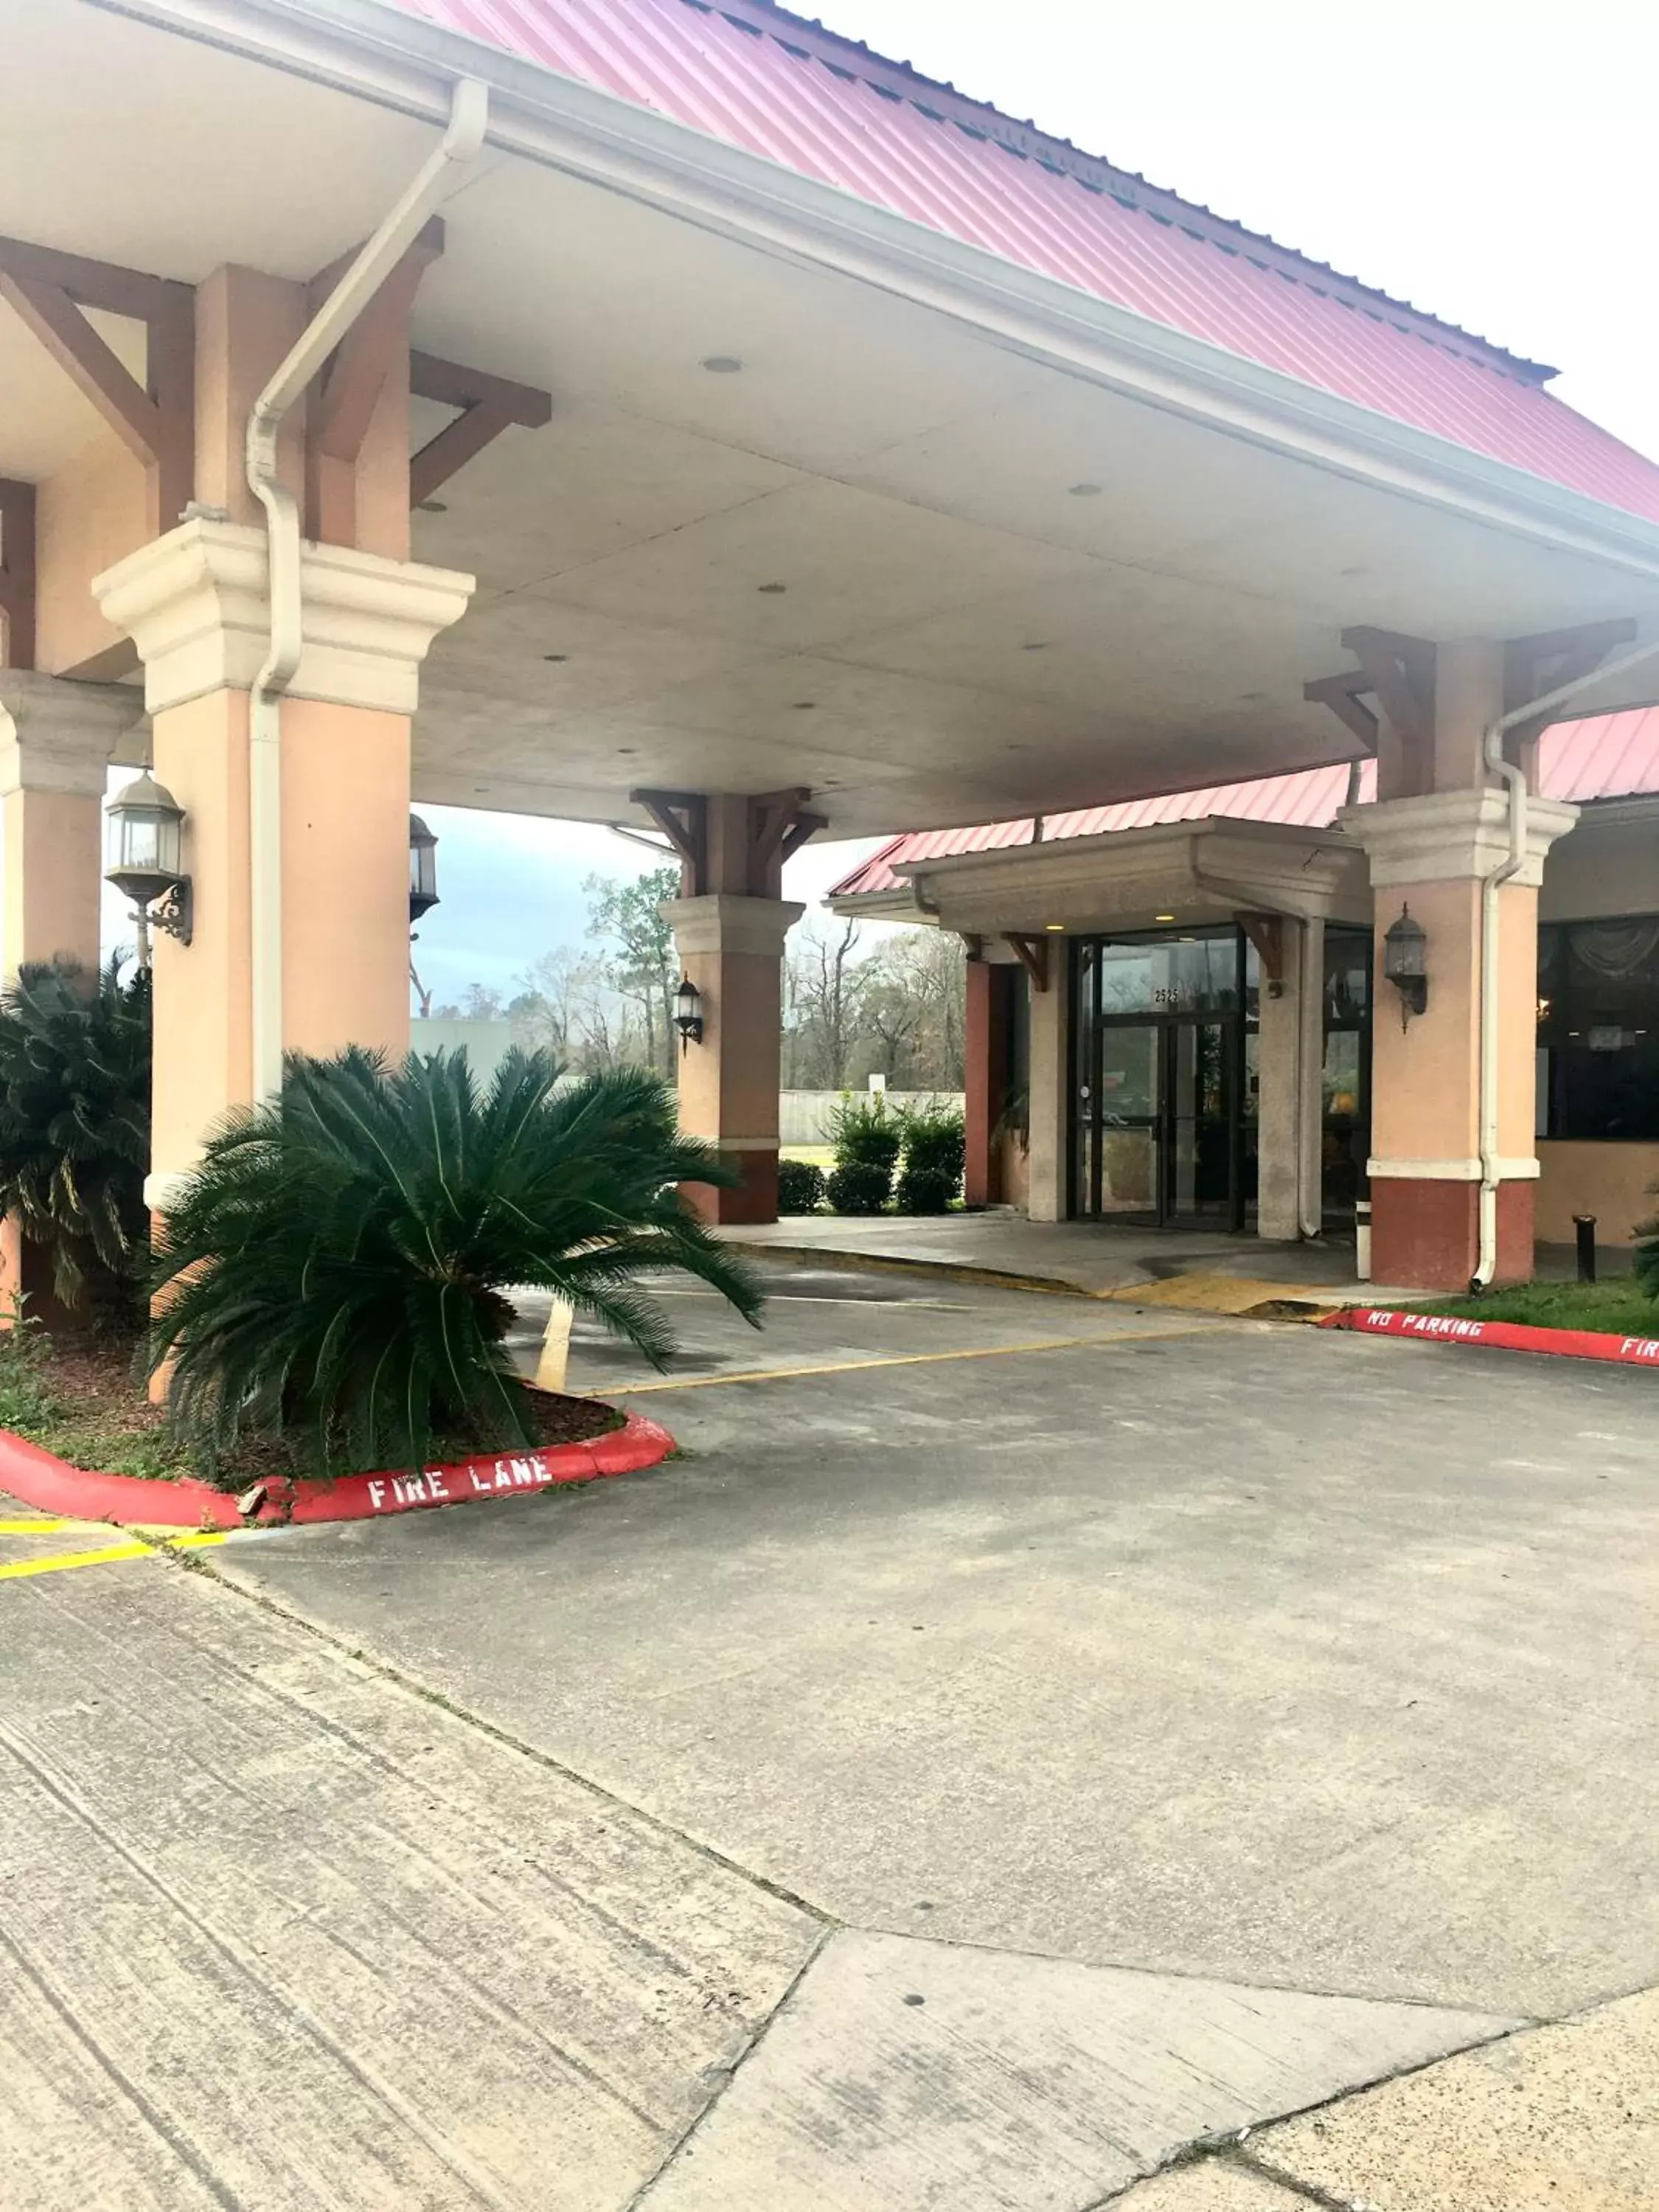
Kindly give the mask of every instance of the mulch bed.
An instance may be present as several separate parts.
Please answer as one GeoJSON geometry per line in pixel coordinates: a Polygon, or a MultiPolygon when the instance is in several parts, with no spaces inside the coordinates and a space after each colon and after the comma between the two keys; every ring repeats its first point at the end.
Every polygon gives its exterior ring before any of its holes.
{"type": "MultiPolygon", "coordinates": [[[[97,1465],[99,1440],[109,1448],[126,1440],[166,1454],[170,1467],[155,1466],[153,1473],[195,1474],[182,1449],[167,1450],[165,1408],[151,1403],[134,1370],[134,1346],[116,1339],[65,1336],[54,1336],[46,1380],[61,1408],[61,1418],[31,1438],[48,1450],[94,1472],[118,1471],[97,1465]]],[[[625,1417],[599,1401],[545,1392],[527,1384],[536,1443],[551,1445],[588,1441],[620,1428],[625,1417]]],[[[307,1477],[317,1471],[276,1440],[249,1437],[239,1447],[234,1464],[221,1465],[212,1479],[218,1488],[236,1493],[256,1481],[307,1477]]],[[[438,1464],[505,1448],[502,1437],[472,1439],[445,1437],[434,1439],[431,1459],[438,1464]]]]}

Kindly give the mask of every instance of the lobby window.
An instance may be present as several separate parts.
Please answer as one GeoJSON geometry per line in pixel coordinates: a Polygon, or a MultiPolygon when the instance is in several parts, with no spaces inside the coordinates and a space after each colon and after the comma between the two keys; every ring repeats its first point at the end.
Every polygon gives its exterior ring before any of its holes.
{"type": "Polygon", "coordinates": [[[1540,1135],[1557,1139],[1659,1142],[1659,916],[1540,926],[1539,935],[1538,1029],[1540,1135]]]}

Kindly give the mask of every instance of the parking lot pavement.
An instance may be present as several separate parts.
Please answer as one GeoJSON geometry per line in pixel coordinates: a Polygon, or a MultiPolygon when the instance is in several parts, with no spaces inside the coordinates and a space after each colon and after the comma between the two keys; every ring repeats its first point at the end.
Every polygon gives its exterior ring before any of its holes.
{"type": "MultiPolygon", "coordinates": [[[[1659,1979],[1652,1720],[1659,1702],[1653,1376],[904,1279],[779,1269],[763,1336],[700,1294],[677,1300],[686,1352],[665,1378],[579,1330],[571,1380],[664,1419],[684,1451],[651,1474],[475,1508],[259,1535],[178,1559],[147,1555],[0,1582],[0,1868],[15,1875],[0,1921],[0,2142],[8,2212],[495,2207],[497,2212],[1084,2212],[1127,2186],[1173,2206],[1268,2207],[1370,2173],[1364,2126],[1280,2137],[1272,2173],[1249,2148],[1157,2185],[1135,2181],[1195,2142],[1267,2123],[1457,2051],[1524,2044],[1524,2025],[1659,1979]]],[[[1586,2172],[1621,2172],[1601,2101],[1558,2094],[1558,2064],[1528,2075],[1586,2172]]],[[[1438,2129],[1489,2077],[1468,2071],[1414,2104],[1376,2092],[1380,2127],[1438,2129]]],[[[1441,2212],[1427,2180],[1372,2194],[1392,2212],[1441,2212]]],[[[8,1540],[39,1562],[58,1534],[8,1540]]]]}
{"type": "Polygon", "coordinates": [[[1652,1377],[1067,1300],[843,1275],[774,1303],[761,1340],[707,1300],[686,1299],[684,1389],[630,1394],[638,1361],[581,1338],[572,1376],[666,1420],[685,1452],[650,1475],[495,1509],[301,1533],[225,1559],[223,1571],[395,1664],[842,1921],[1079,1959],[1519,2014],[1549,2014],[1659,1976],[1659,1896],[1649,1881],[1659,1790],[1650,1748],[1659,1692],[1659,1527],[1652,1377]],[[930,1355],[1064,1336],[1072,1348],[959,1359],[930,1355]],[[766,1364],[824,1370],[717,1387],[766,1364]]]}

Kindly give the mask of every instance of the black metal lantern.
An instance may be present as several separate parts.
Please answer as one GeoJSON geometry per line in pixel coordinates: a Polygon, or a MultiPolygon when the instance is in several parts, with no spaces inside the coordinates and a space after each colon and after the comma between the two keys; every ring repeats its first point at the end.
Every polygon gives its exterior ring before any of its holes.
{"type": "Polygon", "coordinates": [[[704,1032],[701,994],[688,976],[683,976],[676,994],[674,1005],[674,1024],[681,1037],[683,1052],[692,1042],[701,1043],[704,1032]]]}
{"type": "Polygon", "coordinates": [[[438,839],[419,816],[411,813],[409,820],[410,876],[409,904],[410,927],[440,901],[436,884],[435,851],[438,839]]]}
{"type": "Polygon", "coordinates": [[[1401,915],[1386,932],[1383,941],[1383,975],[1395,985],[1401,995],[1403,1029],[1413,1014],[1422,1015],[1427,1005],[1427,935],[1422,927],[1410,916],[1408,907],[1402,904],[1401,915]]]}
{"type": "Polygon", "coordinates": [[[191,884],[183,866],[182,833],[185,815],[169,791],[145,772],[114,794],[106,807],[106,878],[133,902],[140,920],[189,945],[191,938],[191,884]]]}

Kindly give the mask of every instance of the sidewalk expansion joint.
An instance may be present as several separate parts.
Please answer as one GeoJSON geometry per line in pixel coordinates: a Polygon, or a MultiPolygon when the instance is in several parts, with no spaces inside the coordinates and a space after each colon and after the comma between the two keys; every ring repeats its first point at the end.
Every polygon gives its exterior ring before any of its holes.
{"type": "Polygon", "coordinates": [[[198,1555],[165,1549],[163,1554],[179,1570],[212,1582],[228,1595],[301,1630],[343,1657],[403,1692],[446,1712],[450,1717],[697,1855],[807,1917],[828,1935],[842,1924],[823,1909],[784,1886],[734,1860],[709,1844],[618,1794],[385,1660],[348,1641],[312,1617],[228,1579],[210,1562],[198,1555]]]}
{"type": "Polygon", "coordinates": [[[622,2207],[620,2212],[635,2212],[658,2183],[698,2136],[730,2091],[736,2077],[762,2048],[775,2025],[795,2001],[807,1977],[835,1936],[842,1931],[838,1924],[819,1917],[822,1922],[811,1950],[772,2008],[738,2057],[714,2084],[701,2110],[665,2152],[655,2167],[622,2207]]]}

